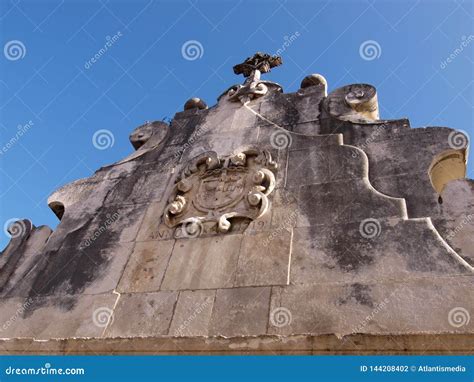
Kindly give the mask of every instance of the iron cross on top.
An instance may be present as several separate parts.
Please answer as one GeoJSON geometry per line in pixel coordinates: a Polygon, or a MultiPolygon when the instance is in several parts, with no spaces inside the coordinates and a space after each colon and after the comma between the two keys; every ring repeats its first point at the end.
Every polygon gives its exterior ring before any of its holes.
{"type": "Polygon", "coordinates": [[[281,65],[282,61],[281,57],[277,56],[272,56],[268,54],[260,52],[256,52],[252,57],[249,57],[243,62],[234,66],[233,69],[235,74],[242,74],[246,77],[250,77],[255,71],[259,71],[261,73],[265,73],[270,72],[271,68],[281,65]]]}

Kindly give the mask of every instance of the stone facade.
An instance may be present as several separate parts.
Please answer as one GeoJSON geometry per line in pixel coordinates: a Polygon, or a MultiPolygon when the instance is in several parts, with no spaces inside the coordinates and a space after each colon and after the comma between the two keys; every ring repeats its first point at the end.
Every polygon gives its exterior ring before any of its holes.
{"type": "Polygon", "coordinates": [[[49,196],[48,204],[61,221],[55,231],[23,219],[10,226],[11,241],[0,256],[0,351],[4,353],[304,353],[472,353],[474,349],[474,296],[474,181],[466,179],[467,137],[461,132],[444,127],[411,128],[408,120],[380,120],[375,87],[364,84],[347,85],[328,94],[326,80],[320,75],[307,76],[296,93],[283,93],[281,85],[260,79],[262,74],[281,64],[281,59],[258,53],[233,69],[244,76],[245,82],[227,89],[211,109],[200,99],[190,99],[170,123],[154,122],[138,127],[129,138],[136,151],[121,161],[99,169],[93,176],[66,185],[49,196]]]}

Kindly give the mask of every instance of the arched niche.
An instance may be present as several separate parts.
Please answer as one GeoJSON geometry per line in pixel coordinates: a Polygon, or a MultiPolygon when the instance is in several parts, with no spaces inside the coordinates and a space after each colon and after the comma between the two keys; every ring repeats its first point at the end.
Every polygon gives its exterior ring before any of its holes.
{"type": "Polygon", "coordinates": [[[55,215],[57,216],[60,221],[64,215],[65,209],[64,205],[60,202],[54,201],[55,202],[50,202],[48,205],[55,215]]]}
{"type": "Polygon", "coordinates": [[[429,168],[429,175],[433,188],[440,196],[446,184],[453,180],[466,178],[466,160],[465,149],[461,150],[447,150],[437,155],[433,160],[429,168]]]}

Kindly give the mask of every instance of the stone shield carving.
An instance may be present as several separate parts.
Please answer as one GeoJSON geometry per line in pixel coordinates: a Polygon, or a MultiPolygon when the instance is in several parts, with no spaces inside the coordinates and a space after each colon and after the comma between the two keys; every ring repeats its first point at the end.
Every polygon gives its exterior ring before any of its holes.
{"type": "Polygon", "coordinates": [[[251,221],[261,217],[269,208],[268,195],[274,190],[276,165],[268,151],[248,150],[235,155],[226,157],[218,157],[215,152],[210,152],[200,155],[185,166],[174,187],[172,195],[164,213],[164,223],[171,228],[176,227],[181,228],[182,233],[175,232],[175,236],[197,237],[205,231],[224,233],[231,229],[233,219],[241,218],[251,221]]]}

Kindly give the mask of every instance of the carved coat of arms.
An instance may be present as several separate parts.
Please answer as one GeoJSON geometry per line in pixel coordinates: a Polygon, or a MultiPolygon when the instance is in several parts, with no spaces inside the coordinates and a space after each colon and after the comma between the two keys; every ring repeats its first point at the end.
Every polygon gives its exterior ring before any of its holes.
{"type": "Polygon", "coordinates": [[[224,233],[230,230],[234,219],[241,218],[251,221],[261,217],[269,208],[268,196],[273,190],[275,186],[275,177],[276,163],[272,161],[269,151],[247,150],[236,155],[225,157],[218,157],[215,152],[208,152],[193,159],[184,169],[178,178],[173,190],[169,203],[164,212],[164,222],[169,228],[178,227],[182,228],[185,236],[196,237],[202,233],[205,227],[211,227],[212,231],[224,233]]]}

